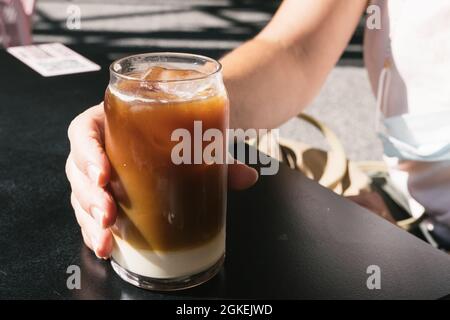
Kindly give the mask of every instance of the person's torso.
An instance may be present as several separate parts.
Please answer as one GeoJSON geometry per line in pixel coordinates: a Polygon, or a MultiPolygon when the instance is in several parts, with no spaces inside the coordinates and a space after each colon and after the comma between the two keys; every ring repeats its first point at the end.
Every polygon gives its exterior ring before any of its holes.
{"type": "MultiPolygon", "coordinates": [[[[391,64],[389,85],[384,98],[385,103],[384,116],[388,118],[406,114],[409,115],[430,118],[430,115],[442,115],[446,118],[450,111],[450,1],[446,0],[425,1],[421,0],[376,0],[371,3],[380,6],[382,14],[381,30],[366,30],[364,49],[365,62],[369,73],[370,82],[375,93],[378,92],[379,79],[387,57],[391,64]]],[[[445,215],[450,226],[450,166],[450,161],[429,162],[403,161],[400,168],[409,174],[408,185],[411,195],[418,201],[430,212],[445,215]]],[[[424,119],[424,125],[431,126],[430,120],[426,125],[424,119]]],[[[439,121],[445,123],[445,118],[439,121]]],[[[450,116],[448,122],[450,126],[450,116]]]]}

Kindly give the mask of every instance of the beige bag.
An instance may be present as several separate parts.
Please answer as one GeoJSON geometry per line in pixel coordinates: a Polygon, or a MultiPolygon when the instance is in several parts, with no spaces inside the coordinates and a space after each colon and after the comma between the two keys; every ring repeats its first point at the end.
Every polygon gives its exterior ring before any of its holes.
{"type": "MultiPolygon", "coordinates": [[[[372,177],[376,176],[380,176],[388,177],[388,169],[385,163],[381,161],[371,161],[357,162],[349,161],[346,156],[342,145],[333,131],[325,125],[307,114],[302,114],[297,117],[312,125],[320,131],[329,145],[330,150],[326,151],[315,148],[301,142],[275,136],[271,130],[265,135],[261,136],[257,139],[253,139],[247,142],[261,151],[286,164],[292,169],[302,171],[306,176],[338,194],[344,196],[356,196],[363,192],[369,192],[374,191],[372,188],[372,177]],[[267,143],[269,138],[269,141],[275,143],[267,143]]],[[[409,231],[416,227],[423,220],[424,216],[417,218],[413,218],[410,212],[407,198],[392,186],[388,183],[383,187],[383,191],[401,208],[408,212],[411,217],[403,220],[398,220],[396,224],[400,227],[409,231]]]]}
{"type": "Polygon", "coordinates": [[[370,191],[370,186],[371,180],[368,175],[368,171],[382,171],[387,172],[387,168],[384,162],[353,162],[348,160],[342,145],[337,137],[332,130],[322,123],[310,116],[305,114],[297,116],[312,125],[320,131],[330,147],[330,151],[324,151],[310,146],[301,142],[275,136],[272,131],[256,140],[250,141],[250,144],[256,147],[261,151],[286,164],[293,169],[302,171],[306,176],[324,186],[343,196],[351,196],[360,194],[363,191],[370,191]],[[275,142],[277,147],[273,148],[269,148],[268,139],[275,142]]]}

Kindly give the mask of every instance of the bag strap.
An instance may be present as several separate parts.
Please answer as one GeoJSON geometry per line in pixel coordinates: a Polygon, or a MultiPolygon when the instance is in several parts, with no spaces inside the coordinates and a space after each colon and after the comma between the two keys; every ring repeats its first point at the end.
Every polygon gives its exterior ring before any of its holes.
{"type": "Polygon", "coordinates": [[[320,184],[329,188],[333,189],[342,182],[342,180],[346,174],[347,170],[347,158],[343,147],[340,141],[336,135],[328,126],[311,116],[305,114],[301,114],[297,117],[309,123],[321,132],[330,148],[330,152],[328,154],[328,158],[322,176],[319,181],[320,184]]]}
{"type": "MultiPolygon", "coordinates": [[[[301,114],[296,117],[307,122],[316,128],[323,136],[330,148],[324,170],[322,175],[318,182],[324,186],[331,189],[335,189],[342,181],[347,172],[347,160],[344,149],[338,138],[332,130],[324,124],[313,117],[305,114],[301,114]]],[[[265,135],[261,136],[257,139],[252,139],[248,141],[248,143],[263,152],[277,159],[285,162],[293,169],[301,170],[296,163],[286,155],[284,153],[277,135],[270,129],[265,135]],[[266,146],[262,141],[267,142],[268,138],[272,146],[266,146]]]]}

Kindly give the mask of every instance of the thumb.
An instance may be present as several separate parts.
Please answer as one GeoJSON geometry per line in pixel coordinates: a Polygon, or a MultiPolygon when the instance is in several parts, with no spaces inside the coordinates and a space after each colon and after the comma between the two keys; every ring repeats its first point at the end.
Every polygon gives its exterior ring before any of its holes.
{"type": "Polygon", "coordinates": [[[250,167],[243,163],[235,160],[228,167],[228,184],[231,189],[238,190],[243,190],[248,188],[255,184],[258,179],[258,173],[255,169],[250,167]]]}

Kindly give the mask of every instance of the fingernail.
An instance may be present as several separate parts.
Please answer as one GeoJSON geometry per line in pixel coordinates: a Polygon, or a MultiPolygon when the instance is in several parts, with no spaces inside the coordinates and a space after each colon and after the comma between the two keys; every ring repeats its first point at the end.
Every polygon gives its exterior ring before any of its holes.
{"type": "Polygon", "coordinates": [[[92,236],[91,239],[91,240],[93,251],[97,258],[101,259],[102,258],[98,253],[99,242],[96,236],[92,236]]]}
{"type": "Polygon", "coordinates": [[[88,165],[87,170],[88,176],[92,182],[96,184],[97,185],[99,184],[99,180],[101,172],[99,168],[93,165],[88,165]]]}
{"type": "Polygon", "coordinates": [[[100,245],[97,241],[94,245],[93,243],[94,252],[96,256],[98,259],[107,260],[109,259],[109,256],[103,256],[99,255],[99,247],[100,245]]]}
{"type": "Polygon", "coordinates": [[[253,168],[250,169],[252,169],[250,174],[250,179],[251,185],[255,184],[258,181],[259,175],[257,170],[253,168]]]}
{"type": "Polygon", "coordinates": [[[104,228],[104,216],[103,211],[96,207],[91,207],[91,214],[96,222],[103,228],[104,228]]]}
{"type": "Polygon", "coordinates": [[[98,252],[97,247],[94,251],[95,254],[98,259],[103,259],[103,257],[99,256],[97,252],[97,250],[98,252]]]}

